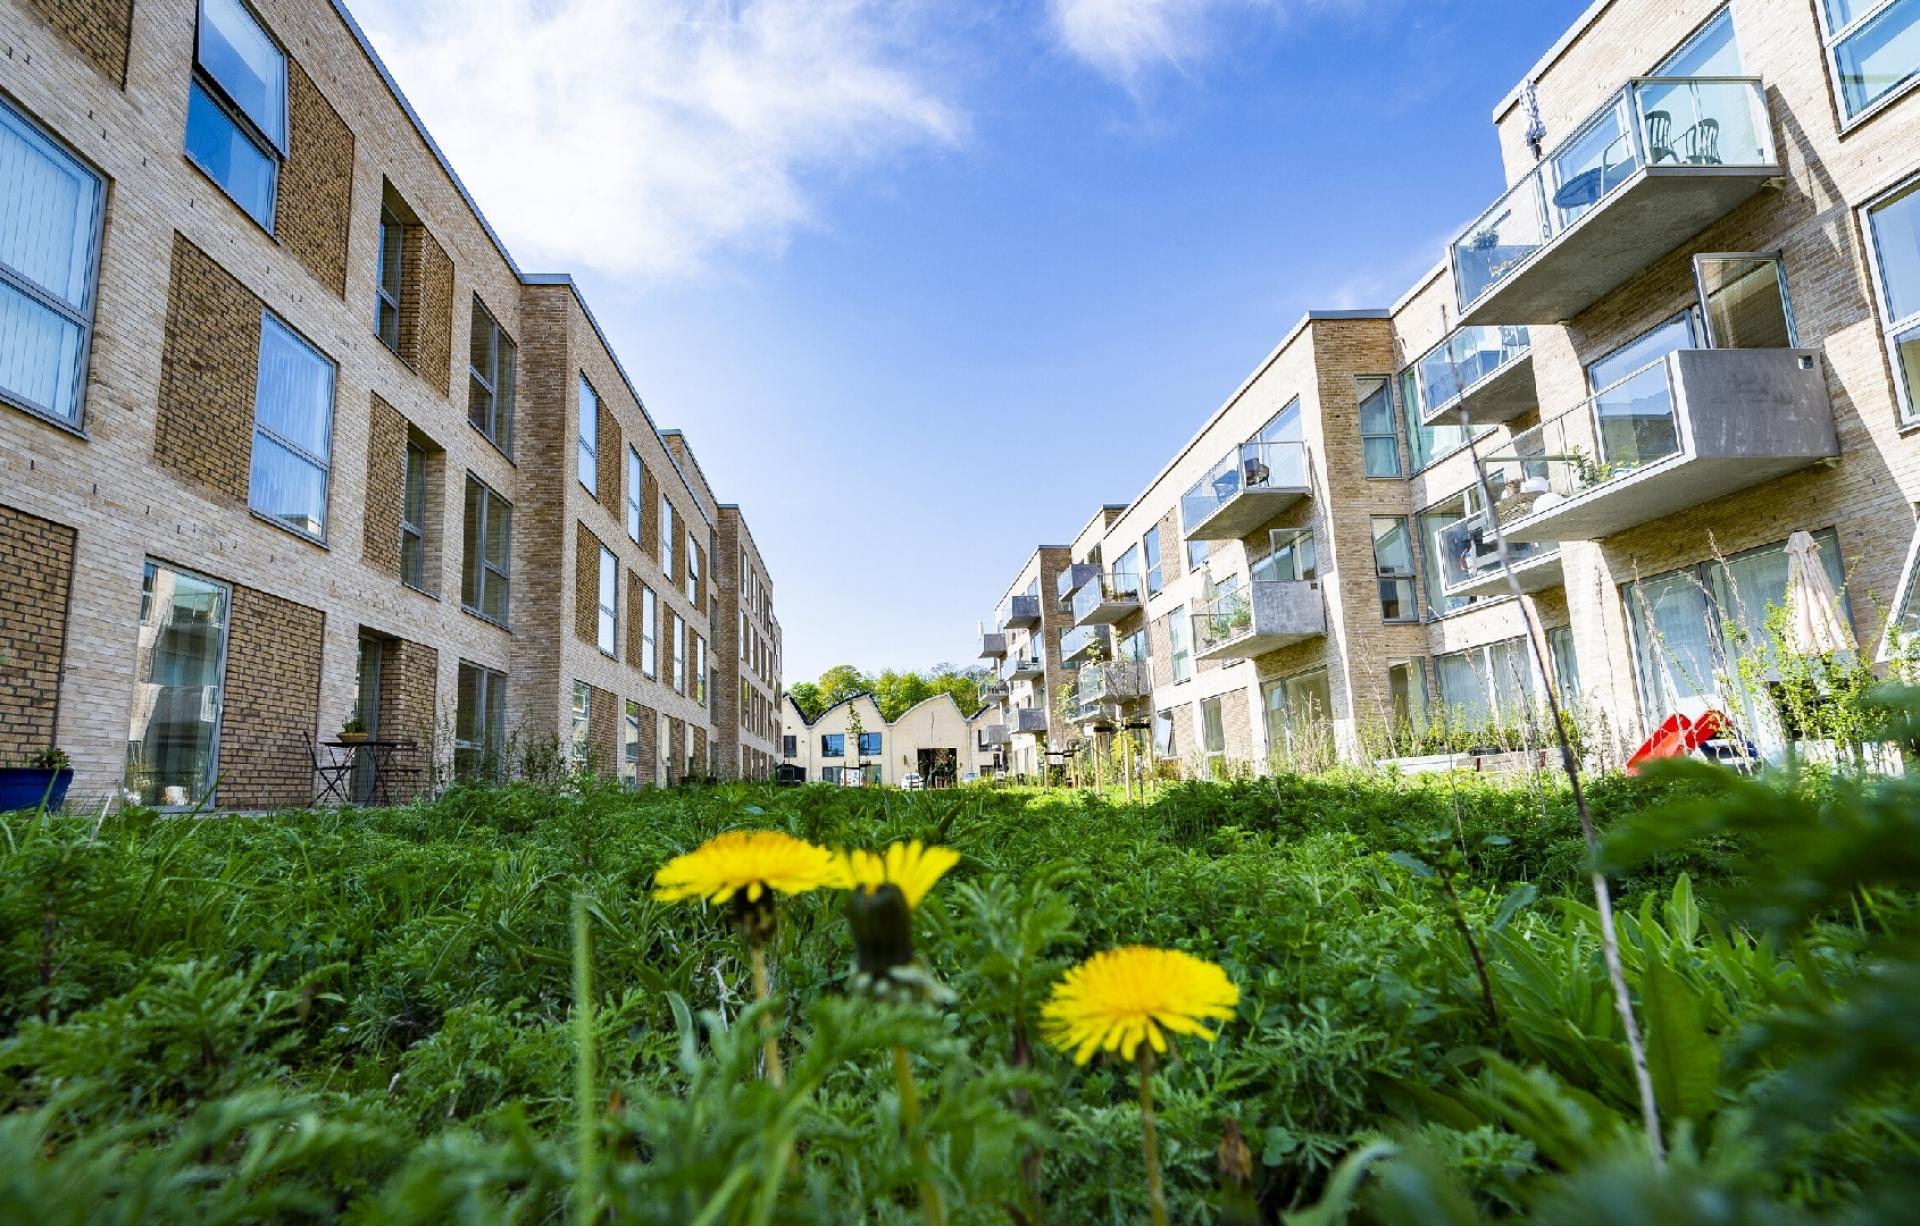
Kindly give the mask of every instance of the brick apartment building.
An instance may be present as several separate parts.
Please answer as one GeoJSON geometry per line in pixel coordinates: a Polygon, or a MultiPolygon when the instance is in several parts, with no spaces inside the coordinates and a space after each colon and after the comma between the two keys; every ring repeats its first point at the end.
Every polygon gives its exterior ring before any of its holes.
{"type": "MultiPolygon", "coordinates": [[[[1072,544],[1033,555],[1063,578],[1036,593],[1031,559],[1000,601],[983,655],[1007,660],[1034,596],[1063,595],[1070,608],[1024,650],[1071,667],[1038,717],[1006,711],[997,737],[1013,744],[1012,719],[1046,724],[1027,736],[1043,752],[1125,731],[1186,770],[1378,753],[1380,730],[1519,719],[1539,706],[1547,680],[1528,649],[1523,609],[1534,613],[1551,679],[1619,752],[1670,714],[1729,709],[1763,741],[1765,724],[1736,662],[1787,589],[1786,538],[1809,532],[1863,652],[1883,660],[1920,633],[1915,514],[1920,495],[1920,6],[1906,1],[1596,0],[1493,113],[1509,183],[1399,302],[1378,310],[1310,312],[1118,515],[1107,507],[1072,544]],[[1515,600],[1496,559],[1503,539],[1525,592],[1515,600]],[[1491,507],[1475,481],[1474,455],[1488,470],[1491,507]]],[[[1022,705],[1004,663],[1008,707],[1022,705]]]]}
{"type": "Polygon", "coordinates": [[[518,753],[557,744],[637,783],[769,773],[778,731],[780,639],[768,573],[737,506],[717,503],[683,435],[660,431],[570,278],[522,273],[479,212],[343,6],[323,0],[9,0],[0,15],[0,760],[59,744],[75,760],[75,798],[123,794],[152,804],[250,808],[303,802],[315,795],[314,746],[357,715],[381,738],[419,743],[415,786],[448,773],[493,775],[518,753]]]}

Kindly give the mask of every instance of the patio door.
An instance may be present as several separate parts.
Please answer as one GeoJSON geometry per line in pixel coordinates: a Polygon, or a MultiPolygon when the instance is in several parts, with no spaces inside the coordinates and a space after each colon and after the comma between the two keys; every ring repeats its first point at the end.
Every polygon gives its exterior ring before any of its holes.
{"type": "MultiPolygon", "coordinates": [[[[379,722],[382,657],[384,653],[384,640],[363,634],[358,641],[356,714],[369,738],[377,739],[380,733],[379,722]]],[[[351,794],[356,802],[364,804],[373,799],[374,776],[371,766],[371,751],[355,752],[351,794]]]]}
{"type": "Polygon", "coordinates": [[[1778,252],[1764,253],[1704,253],[1693,256],[1696,286],[1705,328],[1705,343],[1712,348],[1795,348],[1798,341],[1790,306],[1784,262],[1778,252]]]}

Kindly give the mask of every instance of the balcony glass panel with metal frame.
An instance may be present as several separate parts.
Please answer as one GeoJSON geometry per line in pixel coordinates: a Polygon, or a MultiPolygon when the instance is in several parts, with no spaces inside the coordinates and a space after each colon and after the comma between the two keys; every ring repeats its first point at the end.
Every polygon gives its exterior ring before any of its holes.
{"type": "Polygon", "coordinates": [[[1045,671],[1044,662],[1038,657],[1022,652],[1015,652],[1008,659],[1006,676],[1008,680],[1030,680],[1042,677],[1045,671]]]}
{"type": "Polygon", "coordinates": [[[1181,512],[1187,540],[1234,540],[1246,536],[1310,493],[1308,456],[1304,443],[1296,441],[1248,442],[1232,449],[1181,497],[1181,512]]]}
{"type": "Polygon", "coordinates": [[[1630,81],[1467,227],[1448,249],[1462,325],[1552,323],[1572,318],[1751,195],[1780,173],[1762,82],[1756,77],[1640,77],[1630,81]]]}
{"type": "Polygon", "coordinates": [[[1199,659],[1245,659],[1326,634],[1326,615],[1319,580],[1246,580],[1236,575],[1218,589],[1213,599],[1196,605],[1191,615],[1195,656],[1199,659]]]}
{"type": "MultiPolygon", "coordinates": [[[[1436,534],[1443,591],[1447,597],[1491,597],[1509,594],[1510,590],[1500,563],[1497,518],[1484,512],[1477,512],[1440,529],[1436,534]]],[[[1523,592],[1536,592],[1560,586],[1564,579],[1559,547],[1556,543],[1507,541],[1507,549],[1514,574],[1523,592]]],[[[1502,491],[1496,486],[1495,499],[1502,491]]]]}
{"type": "Polygon", "coordinates": [[[1072,613],[1075,627],[1090,623],[1110,625],[1139,610],[1142,600],[1140,581],[1137,575],[1118,573],[1109,574],[1104,571],[1077,589],[1073,595],[1072,613]]]}
{"type": "Polygon", "coordinates": [[[1481,426],[1507,422],[1535,408],[1536,402],[1528,328],[1509,325],[1458,328],[1415,363],[1424,425],[1457,424],[1463,412],[1468,425],[1481,426]]]}
{"type": "Polygon", "coordinates": [[[1060,641],[1061,662],[1067,663],[1091,658],[1097,649],[1102,657],[1110,658],[1112,654],[1110,627],[1104,624],[1089,624],[1075,626],[1062,634],[1060,641]]]}
{"type": "Polygon", "coordinates": [[[1007,614],[1002,623],[1003,629],[1032,630],[1041,624],[1041,613],[1038,595],[1019,595],[1010,598],[1007,614]]]}

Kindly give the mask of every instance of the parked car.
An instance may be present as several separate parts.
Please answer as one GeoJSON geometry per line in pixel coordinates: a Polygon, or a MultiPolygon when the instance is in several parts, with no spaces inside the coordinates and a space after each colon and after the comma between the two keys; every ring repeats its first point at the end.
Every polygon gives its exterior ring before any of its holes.
{"type": "Polygon", "coordinates": [[[923,776],[917,772],[908,772],[900,778],[899,785],[904,790],[921,790],[926,785],[923,776]]]}

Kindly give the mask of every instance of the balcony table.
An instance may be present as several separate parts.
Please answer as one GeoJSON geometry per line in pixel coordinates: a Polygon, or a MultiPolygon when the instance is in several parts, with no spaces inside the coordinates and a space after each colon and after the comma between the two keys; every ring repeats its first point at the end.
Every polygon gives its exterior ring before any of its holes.
{"type": "Polygon", "coordinates": [[[369,803],[377,796],[383,801],[388,800],[385,790],[387,776],[394,774],[411,775],[414,769],[410,764],[395,765],[396,759],[408,758],[418,747],[413,740],[368,739],[351,741],[337,739],[322,742],[327,748],[347,752],[357,766],[361,762],[366,763],[366,799],[359,803],[369,803]]]}

